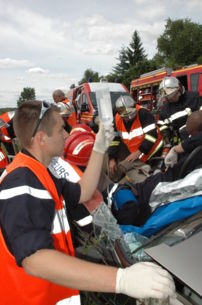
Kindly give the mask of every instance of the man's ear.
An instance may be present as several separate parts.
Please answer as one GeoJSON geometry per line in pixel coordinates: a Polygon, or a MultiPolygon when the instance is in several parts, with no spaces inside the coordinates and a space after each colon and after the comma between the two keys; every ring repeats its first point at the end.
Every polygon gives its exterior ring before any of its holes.
{"type": "Polygon", "coordinates": [[[35,136],[36,140],[37,141],[39,145],[44,145],[46,142],[47,134],[41,130],[37,132],[35,136]]]}

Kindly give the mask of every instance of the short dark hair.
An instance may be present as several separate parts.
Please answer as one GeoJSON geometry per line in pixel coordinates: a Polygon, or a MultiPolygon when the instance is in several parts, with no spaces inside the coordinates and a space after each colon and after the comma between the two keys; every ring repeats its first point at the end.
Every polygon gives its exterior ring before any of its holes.
{"type": "MultiPolygon", "coordinates": [[[[42,101],[38,100],[28,100],[30,101],[23,102],[16,111],[14,116],[13,123],[15,133],[20,143],[21,147],[28,148],[30,147],[33,134],[35,128],[38,123],[42,105],[42,101]]],[[[40,123],[37,130],[42,130],[48,134],[49,136],[51,135],[54,124],[53,112],[60,112],[59,108],[55,105],[51,104],[50,110],[49,108],[44,115],[43,119],[40,123]]]]}

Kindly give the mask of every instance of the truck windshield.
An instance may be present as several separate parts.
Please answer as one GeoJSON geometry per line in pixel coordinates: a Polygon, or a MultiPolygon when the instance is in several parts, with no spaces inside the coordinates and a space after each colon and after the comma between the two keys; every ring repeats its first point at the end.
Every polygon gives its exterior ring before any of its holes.
{"type": "MultiPolygon", "coordinates": [[[[122,94],[122,96],[129,95],[127,96],[131,95],[127,92],[110,92],[111,99],[112,103],[112,108],[114,113],[115,111],[115,105],[116,101],[122,94]]],[[[97,110],[97,105],[96,96],[95,92],[91,92],[89,93],[92,104],[94,109],[97,110]]]]}

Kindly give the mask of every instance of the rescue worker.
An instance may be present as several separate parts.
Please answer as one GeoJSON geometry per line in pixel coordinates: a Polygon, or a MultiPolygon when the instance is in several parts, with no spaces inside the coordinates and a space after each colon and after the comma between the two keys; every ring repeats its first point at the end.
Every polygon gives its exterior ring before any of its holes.
{"type": "Polygon", "coordinates": [[[23,102],[16,111],[14,119],[14,130],[21,145],[22,150],[7,168],[1,177],[0,208],[0,261],[1,305],[11,304],[22,305],[32,304],[37,305],[54,305],[58,302],[63,305],[68,300],[68,304],[79,304],[79,293],[77,289],[88,291],[119,293],[138,298],[165,298],[174,294],[175,290],[173,280],[169,273],[153,263],[143,262],[137,263],[127,268],[119,268],[87,262],[74,257],[74,250],[72,246],[68,220],[65,211],[65,205],[67,211],[90,198],[96,188],[101,169],[107,142],[112,140],[113,129],[106,133],[103,125],[101,125],[94,144],[93,151],[86,170],[78,184],[62,179],[58,179],[50,174],[47,168],[53,157],[62,155],[64,149],[65,139],[69,136],[64,129],[64,123],[59,113],[58,108],[45,102],[37,101],[23,102]]]}
{"type": "MultiPolygon", "coordinates": [[[[88,163],[89,158],[91,154],[96,135],[95,134],[88,125],[82,124],[76,124],[71,131],[70,135],[66,141],[65,145],[63,158],[68,162],[75,165],[79,167],[81,171],[84,171],[88,163]]],[[[102,169],[100,176],[99,182],[97,187],[100,192],[106,192],[107,189],[109,185],[113,183],[105,173],[102,169]]]]}
{"type": "Polygon", "coordinates": [[[15,153],[12,141],[15,137],[15,135],[13,127],[13,119],[15,112],[16,111],[8,111],[10,112],[6,112],[0,115],[0,119],[1,119],[8,124],[7,125],[1,128],[1,140],[3,143],[4,147],[5,147],[8,154],[14,156],[15,154],[15,153]]]}
{"type": "Polygon", "coordinates": [[[53,99],[56,104],[61,103],[63,103],[68,106],[69,110],[69,112],[68,116],[65,120],[65,128],[67,132],[70,132],[73,125],[74,126],[76,123],[76,113],[73,105],[65,95],[63,91],[59,89],[58,89],[54,91],[52,95],[53,95],[53,99]]]}
{"type": "Polygon", "coordinates": [[[187,132],[189,135],[189,137],[177,145],[173,146],[167,155],[165,159],[165,165],[168,167],[173,167],[178,161],[178,159],[183,159],[188,155],[196,148],[202,145],[202,110],[200,110],[192,113],[188,118],[186,124],[186,128],[187,132]]]}
{"type": "MultiPolygon", "coordinates": [[[[8,164],[8,159],[6,154],[3,148],[3,147],[0,146],[0,174],[2,173],[5,168],[8,164]]],[[[0,120],[0,142],[3,136],[4,137],[3,133],[1,131],[2,128],[6,126],[8,126],[8,124],[1,119],[0,120]]]]}
{"type": "MultiPolygon", "coordinates": [[[[65,178],[70,181],[74,182],[78,182],[84,172],[89,160],[93,147],[95,140],[95,135],[89,126],[84,124],[78,124],[73,127],[69,136],[65,142],[64,154],[63,154],[62,158],[54,158],[49,165],[49,169],[54,173],[61,178],[65,178]]],[[[100,183],[102,188],[104,187],[106,188],[105,184],[103,185],[101,177],[102,177],[102,172],[99,181],[98,186],[91,199],[83,203],[91,214],[103,201],[102,194],[97,190],[100,190],[100,183]]],[[[92,227],[88,226],[87,229],[88,231],[92,232],[92,227]]],[[[82,227],[83,232],[86,228],[82,227]]]]}
{"type": "Polygon", "coordinates": [[[133,169],[132,174],[130,176],[130,180],[136,183],[144,180],[151,170],[150,166],[144,166],[151,158],[153,156],[161,153],[161,149],[163,145],[162,137],[158,128],[155,122],[154,116],[146,109],[137,104],[134,106],[134,100],[129,96],[120,96],[116,102],[115,106],[116,110],[115,121],[115,126],[116,136],[108,149],[109,163],[109,171],[111,179],[115,181],[120,179],[121,174],[127,172],[127,176],[129,176],[129,170],[133,169]],[[119,159],[118,155],[120,151],[120,146],[122,143],[127,150],[124,157],[124,152],[119,159]],[[119,163],[120,159],[122,162],[119,163]]]}
{"type": "Polygon", "coordinates": [[[194,111],[199,110],[202,106],[202,99],[197,92],[187,92],[184,88],[181,83],[177,78],[173,77],[165,77],[162,81],[159,86],[159,92],[160,98],[159,103],[164,103],[161,108],[159,112],[159,116],[158,125],[164,140],[164,146],[171,146],[176,145],[180,142],[187,137],[186,129],[185,127],[188,116],[194,111]]]}

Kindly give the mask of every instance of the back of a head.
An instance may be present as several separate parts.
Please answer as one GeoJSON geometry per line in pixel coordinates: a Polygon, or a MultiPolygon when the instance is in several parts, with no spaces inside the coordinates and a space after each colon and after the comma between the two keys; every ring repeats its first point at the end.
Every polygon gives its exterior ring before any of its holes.
{"type": "Polygon", "coordinates": [[[34,131],[37,125],[39,124],[37,131],[38,130],[43,130],[49,135],[51,134],[52,130],[54,124],[52,116],[53,111],[59,112],[59,108],[55,106],[51,104],[51,105],[47,103],[46,104],[50,106],[48,110],[45,114],[42,121],[39,117],[40,117],[41,112],[42,108],[42,103],[45,103],[41,101],[37,100],[31,100],[29,101],[23,102],[17,109],[14,116],[13,121],[13,125],[16,136],[17,137],[20,144],[22,148],[29,148],[31,145],[34,131]]]}
{"type": "Polygon", "coordinates": [[[191,114],[188,118],[186,124],[186,128],[189,135],[195,135],[202,131],[202,110],[198,111],[196,111],[191,114]]]}
{"type": "Polygon", "coordinates": [[[61,102],[65,99],[65,95],[63,91],[61,89],[57,89],[55,90],[54,90],[53,94],[52,94],[54,102],[56,103],[61,102]]]}

